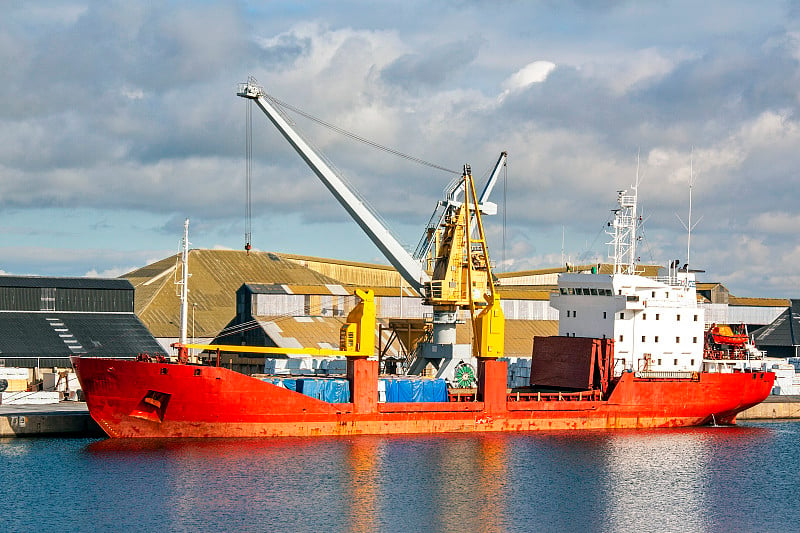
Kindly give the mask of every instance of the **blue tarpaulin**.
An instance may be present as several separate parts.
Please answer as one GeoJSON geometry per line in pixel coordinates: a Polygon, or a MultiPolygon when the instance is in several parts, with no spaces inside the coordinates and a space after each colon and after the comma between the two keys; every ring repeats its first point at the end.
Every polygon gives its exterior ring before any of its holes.
{"type": "Polygon", "coordinates": [[[395,378],[385,378],[381,380],[385,383],[386,397],[386,403],[417,402],[448,402],[447,386],[444,379],[409,378],[401,377],[395,378]]]}
{"type": "MultiPolygon", "coordinates": [[[[386,403],[425,402],[448,402],[448,396],[447,386],[444,379],[436,379],[398,376],[390,378],[381,378],[380,381],[385,385],[386,403]]],[[[263,377],[263,381],[277,385],[329,403],[347,403],[351,401],[350,396],[349,383],[346,379],[301,377],[294,378],[284,377],[263,377]]]]}
{"type": "Polygon", "coordinates": [[[331,403],[345,403],[350,402],[349,382],[344,379],[316,378],[303,378],[263,377],[261,380],[272,384],[285,387],[287,389],[301,393],[310,397],[322,400],[331,403]]]}
{"type": "Polygon", "coordinates": [[[343,379],[305,378],[297,379],[297,391],[311,397],[331,403],[346,403],[350,401],[349,382],[343,379]]]}

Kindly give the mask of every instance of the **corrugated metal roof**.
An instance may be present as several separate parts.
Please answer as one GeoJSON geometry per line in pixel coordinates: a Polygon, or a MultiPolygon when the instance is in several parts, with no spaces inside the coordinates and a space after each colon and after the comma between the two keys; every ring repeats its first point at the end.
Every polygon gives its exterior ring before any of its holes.
{"type": "MultiPolygon", "coordinates": [[[[273,341],[276,346],[290,348],[316,348],[339,349],[339,338],[341,326],[345,323],[345,319],[337,317],[292,317],[279,320],[259,320],[259,323],[267,336],[273,341]]],[[[385,347],[390,335],[388,331],[384,328],[381,346],[385,347]]],[[[397,355],[399,351],[399,345],[389,347],[387,355],[397,355]]],[[[375,347],[379,346],[378,336],[381,335],[381,328],[375,328],[375,347]]],[[[386,321],[379,319],[379,323],[386,325],[386,321]]]]}
{"type": "Polygon", "coordinates": [[[282,319],[275,321],[259,321],[262,327],[269,337],[275,342],[276,346],[283,347],[329,348],[338,349],[340,328],[344,322],[343,318],[329,317],[298,317],[282,319]]]}
{"type": "Polygon", "coordinates": [[[133,286],[127,279],[109,278],[65,277],[23,276],[5,276],[0,276],[0,286],[7,287],[50,288],[104,289],[113,290],[132,290],[133,286]]]}
{"type": "Polygon", "coordinates": [[[552,268],[529,270],[510,272],[492,272],[498,279],[542,275],[567,272],[565,267],[559,267],[557,268],[552,268]]]}
{"type": "MultiPolygon", "coordinates": [[[[560,267],[556,268],[551,268],[521,271],[514,272],[494,273],[498,279],[504,279],[547,275],[561,273],[565,273],[568,271],[566,267],[560,267]]],[[[603,263],[599,264],[576,265],[570,265],[569,273],[586,273],[591,272],[592,268],[599,267],[596,273],[603,274],[613,274],[613,264],[603,263]]],[[[659,265],[641,265],[636,265],[637,271],[640,271],[642,275],[649,277],[654,277],[658,275],[659,265]]]]}
{"type": "Polygon", "coordinates": [[[515,285],[507,286],[496,286],[500,298],[506,300],[528,300],[545,301],[549,300],[550,292],[558,288],[555,286],[537,286],[515,285]]]}
{"type": "Polygon", "coordinates": [[[753,337],[757,346],[761,347],[778,346],[787,347],[800,345],[800,300],[791,300],[790,308],[785,311],[770,324],[753,332],[753,337]]]}
{"type": "Polygon", "coordinates": [[[289,254],[278,254],[282,257],[327,276],[334,278],[343,284],[372,288],[385,287],[394,287],[404,284],[399,274],[393,267],[386,265],[363,263],[324,258],[301,256],[289,254]]]}
{"type": "MultiPolygon", "coordinates": [[[[195,249],[189,251],[189,329],[194,325],[195,337],[214,336],[232,320],[236,314],[235,293],[244,283],[269,285],[284,284],[292,286],[318,287],[338,284],[336,280],[268,252],[251,252],[228,250],[209,250],[195,249]]],[[[125,275],[136,288],[136,312],[156,337],[175,337],[179,328],[180,310],[179,299],[174,281],[177,255],[162,260],[125,275]]]]}
{"type": "Polygon", "coordinates": [[[112,357],[134,357],[140,353],[163,353],[163,350],[140,320],[133,313],[70,313],[48,312],[5,312],[0,315],[0,358],[21,357],[65,357],[76,354],[85,354],[112,357]]]}
{"type": "Polygon", "coordinates": [[[734,306],[765,307],[787,307],[791,304],[789,299],[775,298],[763,298],[741,297],[729,296],[729,305],[734,306]]]}
{"type": "Polygon", "coordinates": [[[282,258],[295,261],[315,262],[338,265],[360,267],[395,272],[395,268],[389,265],[368,263],[343,260],[300,255],[284,253],[277,253],[276,255],[282,258]]]}
{"type": "MultiPolygon", "coordinates": [[[[246,286],[252,294],[278,294],[313,295],[352,296],[357,288],[362,289],[367,289],[367,287],[360,287],[346,285],[336,284],[306,286],[300,285],[247,283],[246,286]]],[[[376,288],[368,288],[377,296],[383,296],[400,297],[400,287],[378,287],[376,288]]],[[[417,294],[407,287],[405,287],[403,297],[412,297],[417,294]]]]}

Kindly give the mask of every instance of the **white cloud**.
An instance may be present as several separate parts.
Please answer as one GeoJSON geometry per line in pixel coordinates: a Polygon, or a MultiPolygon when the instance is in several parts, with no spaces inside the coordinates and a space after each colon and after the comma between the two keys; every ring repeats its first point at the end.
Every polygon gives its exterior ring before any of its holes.
{"type": "Polygon", "coordinates": [[[83,275],[83,277],[96,278],[117,278],[142,266],[141,264],[140,266],[114,267],[105,269],[99,272],[95,269],[91,269],[83,275]]]}
{"type": "Polygon", "coordinates": [[[556,64],[549,61],[539,60],[528,64],[507,78],[502,84],[504,90],[499,97],[500,100],[504,99],[507,95],[513,92],[522,90],[534,84],[544,82],[552,71],[556,68],[556,64]]]}
{"type": "Polygon", "coordinates": [[[800,227],[800,214],[796,213],[780,212],[767,212],[759,214],[751,220],[753,230],[773,235],[796,235],[800,227]]]}

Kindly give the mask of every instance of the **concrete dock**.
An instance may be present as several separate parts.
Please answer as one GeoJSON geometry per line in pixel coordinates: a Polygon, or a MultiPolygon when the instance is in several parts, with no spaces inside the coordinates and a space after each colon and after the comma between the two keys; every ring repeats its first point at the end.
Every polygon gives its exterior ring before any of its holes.
{"type": "Polygon", "coordinates": [[[0,405],[0,438],[5,437],[62,436],[87,437],[101,437],[106,436],[90,416],[85,402],[77,402],[69,401],[55,404],[39,405],[0,405]]]}
{"type": "Polygon", "coordinates": [[[792,419],[800,419],[800,396],[781,395],[779,396],[770,396],[763,402],[741,413],[737,416],[737,420],[743,421],[748,420],[792,419]]]}

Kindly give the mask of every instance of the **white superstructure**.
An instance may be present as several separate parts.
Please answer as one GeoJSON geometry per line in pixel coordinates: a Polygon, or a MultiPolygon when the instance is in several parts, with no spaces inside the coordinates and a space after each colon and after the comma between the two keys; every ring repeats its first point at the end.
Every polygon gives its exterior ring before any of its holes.
{"type": "Polygon", "coordinates": [[[661,269],[657,278],[651,278],[636,274],[635,255],[636,231],[639,220],[636,214],[636,186],[631,194],[624,190],[618,193],[619,208],[614,210],[615,216],[611,225],[613,274],[564,273],[558,277],[558,291],[551,294],[550,305],[559,311],[559,336],[613,338],[615,342],[615,375],[625,370],[664,372],[698,371],[702,370],[705,323],[703,309],[697,305],[694,273],[679,269],[677,261],[672,262],[668,269],[661,269]]]}

